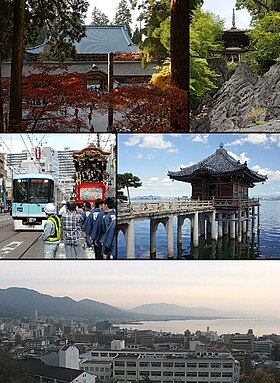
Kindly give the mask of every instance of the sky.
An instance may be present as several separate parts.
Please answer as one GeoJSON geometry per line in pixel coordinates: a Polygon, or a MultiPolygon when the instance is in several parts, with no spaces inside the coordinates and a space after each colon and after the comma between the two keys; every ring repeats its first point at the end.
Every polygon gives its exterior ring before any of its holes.
{"type": "MultiPolygon", "coordinates": [[[[116,9],[120,1],[121,0],[88,0],[89,4],[88,12],[87,13],[87,17],[84,24],[89,25],[91,22],[91,16],[93,9],[95,6],[100,10],[107,15],[110,21],[112,23],[116,13],[116,9]]],[[[132,12],[132,17],[133,21],[132,25],[134,29],[136,21],[137,18],[139,14],[139,13],[138,9],[130,11],[132,12]]],[[[127,3],[130,4],[128,0],[127,1],[127,3]]]]}
{"type": "MultiPolygon", "coordinates": [[[[208,10],[218,15],[225,20],[225,28],[230,28],[232,25],[232,11],[235,6],[235,0],[226,0],[222,1],[214,0],[204,0],[203,10],[208,10]]],[[[90,24],[92,11],[95,6],[103,12],[109,17],[110,21],[112,21],[115,15],[119,0],[89,0],[90,5],[87,13],[86,24],[90,24]]],[[[250,16],[246,10],[240,10],[236,12],[236,27],[241,29],[249,27],[250,23],[250,16]]],[[[136,9],[135,11],[132,11],[133,19],[133,27],[135,26],[136,20],[139,13],[136,9]]]]}
{"type": "Polygon", "coordinates": [[[213,153],[219,148],[220,143],[224,143],[224,148],[237,160],[243,163],[247,161],[248,167],[262,175],[267,175],[268,179],[264,184],[260,183],[250,190],[250,197],[280,196],[280,134],[120,134],[118,138],[118,173],[131,172],[142,180],[142,187],[136,189],[130,188],[131,197],[153,195],[165,197],[169,196],[174,197],[191,196],[191,189],[190,184],[178,181],[172,182],[167,175],[167,171],[177,171],[183,167],[199,162],[213,153]]]}
{"type": "Polygon", "coordinates": [[[69,296],[76,300],[87,298],[118,307],[130,308],[147,303],[170,303],[188,307],[206,307],[215,309],[262,315],[271,315],[271,317],[280,319],[280,306],[275,303],[280,301],[280,261],[274,261],[261,262],[255,261],[187,261],[182,268],[182,261],[113,261],[107,262],[77,261],[9,261],[2,260],[0,270],[0,288],[17,287],[31,288],[42,293],[60,297],[69,296]]]}
{"type": "MultiPolygon", "coordinates": [[[[221,1],[215,0],[204,0],[203,9],[213,12],[225,21],[225,28],[227,29],[231,28],[232,24],[232,20],[233,8],[235,8],[235,0],[225,0],[221,1]]],[[[240,29],[245,29],[249,28],[251,18],[247,10],[241,9],[243,10],[235,10],[236,27],[240,29]]]]}
{"type": "MultiPolygon", "coordinates": [[[[93,142],[96,144],[96,134],[85,134],[79,133],[78,135],[73,133],[73,134],[5,134],[1,134],[0,141],[0,153],[20,153],[27,148],[30,152],[33,144],[34,148],[35,147],[42,144],[42,146],[49,146],[56,150],[64,150],[64,148],[68,147],[71,149],[75,150],[84,148],[93,142]]],[[[102,148],[109,150],[110,148],[110,140],[107,138],[110,138],[111,134],[100,134],[100,143],[102,148]]]]}

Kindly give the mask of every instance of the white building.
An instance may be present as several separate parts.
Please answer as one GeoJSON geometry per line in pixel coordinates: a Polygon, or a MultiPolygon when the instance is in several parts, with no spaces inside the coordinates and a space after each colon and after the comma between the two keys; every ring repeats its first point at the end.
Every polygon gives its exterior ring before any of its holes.
{"type": "Polygon", "coordinates": [[[182,356],[169,355],[155,356],[141,355],[137,356],[127,355],[120,355],[113,360],[113,378],[120,382],[136,382],[147,376],[153,383],[172,383],[180,381],[182,383],[238,383],[240,374],[240,366],[238,361],[234,360],[231,354],[205,353],[186,357],[182,356]]]}
{"type": "Polygon", "coordinates": [[[78,348],[72,345],[64,345],[59,351],[59,367],[64,367],[72,369],[76,369],[79,370],[79,352],[78,348]]]}
{"type": "Polygon", "coordinates": [[[107,361],[89,360],[85,360],[80,363],[80,370],[82,370],[91,374],[94,374],[99,381],[108,381],[112,378],[113,372],[113,362],[111,361],[107,361]]]}
{"type": "Polygon", "coordinates": [[[111,343],[111,350],[124,350],[125,348],[125,341],[123,340],[113,340],[111,343]]]}

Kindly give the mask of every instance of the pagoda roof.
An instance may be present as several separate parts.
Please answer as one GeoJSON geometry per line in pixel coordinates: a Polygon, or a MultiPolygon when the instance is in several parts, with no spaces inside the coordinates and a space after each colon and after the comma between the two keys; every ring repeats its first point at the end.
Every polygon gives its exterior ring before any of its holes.
{"type": "MultiPolygon", "coordinates": [[[[132,42],[127,30],[126,26],[85,26],[85,36],[78,42],[74,43],[76,55],[99,54],[107,54],[110,52],[116,53],[117,52],[127,53],[131,53],[135,52],[139,50],[137,46],[132,42]]],[[[26,48],[26,53],[34,55],[38,55],[42,53],[49,42],[48,40],[44,43],[33,47],[26,48]]]]}
{"type": "Polygon", "coordinates": [[[217,176],[240,175],[240,174],[245,178],[251,183],[258,182],[264,182],[267,178],[267,176],[263,176],[254,171],[249,169],[246,162],[242,164],[231,156],[229,154],[224,148],[222,144],[221,144],[219,149],[205,159],[193,165],[183,168],[179,171],[169,171],[168,176],[172,179],[181,181],[186,182],[190,182],[194,179],[207,175],[217,176]]]}

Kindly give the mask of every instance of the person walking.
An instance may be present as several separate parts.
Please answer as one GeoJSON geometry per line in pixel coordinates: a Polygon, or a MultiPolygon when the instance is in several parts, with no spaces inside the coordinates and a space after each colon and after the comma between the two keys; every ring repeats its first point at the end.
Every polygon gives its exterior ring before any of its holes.
{"type": "Polygon", "coordinates": [[[66,200],[63,200],[61,203],[62,207],[60,209],[58,213],[59,218],[60,217],[65,213],[67,209],[66,204],[67,203],[66,200]]]}
{"type": "Polygon", "coordinates": [[[81,216],[78,212],[77,206],[75,202],[69,202],[67,205],[67,211],[62,215],[62,219],[63,237],[66,255],[67,260],[68,259],[72,258],[73,252],[76,258],[81,258],[82,253],[82,249],[80,241],[82,237],[82,233],[81,226],[82,220],[81,216]]]}
{"type": "Polygon", "coordinates": [[[44,231],[42,235],[42,239],[44,242],[44,254],[46,259],[51,259],[55,258],[58,250],[61,237],[61,222],[59,217],[55,213],[56,209],[53,203],[49,203],[45,206],[44,210],[47,216],[47,220],[44,226],[44,231]]]}

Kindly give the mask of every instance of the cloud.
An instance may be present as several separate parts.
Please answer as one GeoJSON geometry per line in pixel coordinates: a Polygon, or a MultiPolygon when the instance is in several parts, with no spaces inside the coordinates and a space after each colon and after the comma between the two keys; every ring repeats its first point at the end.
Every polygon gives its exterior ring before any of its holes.
{"type": "Polygon", "coordinates": [[[269,137],[270,142],[277,145],[277,147],[280,147],[280,134],[271,134],[269,137]]]}
{"type": "Polygon", "coordinates": [[[194,138],[191,140],[194,142],[202,143],[204,144],[208,143],[209,134],[196,134],[194,138]]]}
{"type": "Polygon", "coordinates": [[[236,154],[230,151],[228,151],[228,154],[234,158],[236,160],[242,162],[240,163],[245,163],[246,160],[247,163],[251,161],[252,160],[248,157],[247,157],[245,152],[244,152],[239,155],[236,154]]]}
{"type": "Polygon", "coordinates": [[[273,170],[269,168],[262,168],[261,166],[257,165],[256,165],[252,167],[252,171],[253,170],[257,172],[262,175],[267,175],[269,181],[280,181],[280,170],[273,170]]]}
{"type": "Polygon", "coordinates": [[[124,145],[129,146],[137,146],[141,148],[148,149],[168,150],[171,153],[179,152],[178,151],[170,141],[166,140],[163,134],[134,134],[129,137],[127,141],[124,142],[124,145]]]}
{"type": "Polygon", "coordinates": [[[159,179],[159,177],[152,177],[147,180],[154,182],[152,181],[158,181],[159,179]]]}
{"type": "Polygon", "coordinates": [[[261,145],[266,144],[268,143],[270,138],[269,138],[267,134],[249,134],[244,137],[240,138],[239,138],[229,143],[225,144],[225,146],[233,146],[242,145],[245,143],[249,143],[255,145],[261,145]]]}
{"type": "Polygon", "coordinates": [[[135,157],[138,159],[142,159],[153,160],[155,157],[156,156],[152,154],[148,154],[144,155],[143,153],[137,152],[135,157]]]}

